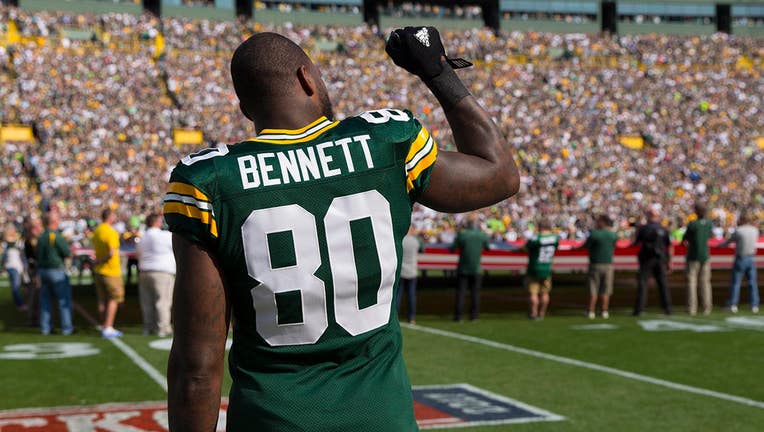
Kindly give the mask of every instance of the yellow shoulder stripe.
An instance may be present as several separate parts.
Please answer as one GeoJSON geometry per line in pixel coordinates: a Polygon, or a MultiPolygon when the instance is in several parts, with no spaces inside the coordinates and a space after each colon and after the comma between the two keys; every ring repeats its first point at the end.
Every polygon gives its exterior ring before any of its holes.
{"type": "Polygon", "coordinates": [[[179,202],[165,202],[163,209],[164,214],[171,214],[169,213],[177,214],[198,220],[202,223],[209,226],[210,234],[217,239],[218,233],[216,223],[210,212],[203,211],[194,206],[190,206],[179,202]]]}
{"type": "Polygon", "coordinates": [[[310,141],[316,138],[322,134],[335,127],[340,124],[338,120],[311,134],[301,138],[291,139],[274,139],[258,138],[256,137],[249,140],[253,141],[274,144],[294,144],[306,142],[310,141]]]}
{"type": "Polygon", "coordinates": [[[434,144],[432,150],[414,166],[408,174],[407,179],[407,192],[410,192],[413,187],[414,187],[413,182],[419,177],[422,172],[428,168],[433,165],[437,158],[437,146],[434,144]]]}
{"type": "Polygon", "coordinates": [[[299,129],[293,129],[295,130],[287,129],[263,129],[260,133],[260,135],[271,134],[298,134],[302,133],[315,126],[322,122],[328,119],[324,116],[323,116],[311,123],[299,129]]]}
{"type": "Polygon", "coordinates": [[[205,194],[195,187],[191,185],[185,183],[177,182],[171,182],[169,185],[169,192],[184,195],[190,196],[196,199],[205,201],[209,201],[209,198],[205,194]]]}
{"type": "Polygon", "coordinates": [[[429,139],[430,135],[426,128],[422,127],[415,140],[411,145],[405,161],[406,163],[410,162],[413,158],[425,145],[429,139]]]}

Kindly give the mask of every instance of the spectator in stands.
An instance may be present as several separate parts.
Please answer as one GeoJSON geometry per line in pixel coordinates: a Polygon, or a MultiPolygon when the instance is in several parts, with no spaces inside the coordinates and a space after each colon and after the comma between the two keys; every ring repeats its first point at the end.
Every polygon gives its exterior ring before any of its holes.
{"type": "Polygon", "coordinates": [[[117,216],[113,209],[108,208],[102,211],[102,223],[94,230],[92,242],[95,253],[93,264],[94,281],[98,300],[98,309],[102,322],[101,331],[102,337],[107,338],[121,337],[123,333],[113,327],[119,304],[124,303],[124,284],[120,260],[120,244],[118,232],[112,226],[117,220],[117,216]]]}
{"type": "Polygon", "coordinates": [[[750,297],[749,297],[752,313],[759,313],[759,293],[757,283],[757,271],[754,259],[756,253],[759,231],[757,227],[751,224],[751,219],[746,213],[742,213],[738,219],[738,227],[730,237],[722,243],[719,247],[725,247],[734,242],[736,244],[735,253],[735,259],[732,271],[732,280],[729,299],[727,304],[732,313],[738,313],[738,308],[740,287],[744,274],[748,282],[750,297]]]}
{"type": "Polygon", "coordinates": [[[162,230],[163,220],[161,215],[153,213],[146,218],[147,229],[137,244],[137,253],[139,269],[139,294],[145,335],[157,335],[161,337],[172,335],[171,318],[172,296],[176,269],[172,246],[172,234],[168,231],[162,230]]]}
{"type": "Polygon", "coordinates": [[[65,261],[72,256],[68,243],[59,230],[60,217],[57,212],[48,212],[44,217],[44,222],[45,229],[38,238],[37,245],[37,258],[38,272],[41,280],[39,321],[41,333],[47,335],[51,333],[51,296],[55,297],[58,302],[62,335],[71,335],[74,331],[72,320],[72,294],[67,274],[65,261]]]}
{"type": "MultiPolygon", "coordinates": [[[[524,200],[510,200],[495,207],[510,220],[505,226],[508,238],[528,230],[539,209],[558,226],[576,228],[567,238],[581,237],[588,213],[609,213],[619,224],[641,210],[641,202],[656,202],[685,224],[692,211],[692,197],[700,194],[716,204],[708,216],[719,229],[729,228],[738,204],[753,197],[757,219],[764,217],[764,171],[756,169],[764,160],[754,143],[764,128],[764,83],[754,67],[761,61],[760,39],[737,35],[682,36],[670,35],[567,35],[518,31],[498,38],[486,30],[450,31],[447,37],[460,49],[459,55],[480,60],[482,66],[461,72],[470,90],[480,91],[487,109],[518,148],[518,161],[523,167],[524,200]],[[618,143],[621,136],[644,137],[642,150],[627,148],[618,143]],[[558,50],[565,50],[567,58],[551,61],[558,50]]],[[[171,128],[181,126],[202,130],[207,145],[240,141],[254,135],[254,128],[239,115],[221,54],[230,52],[240,43],[243,32],[276,30],[305,46],[320,65],[330,91],[338,95],[338,119],[383,105],[418,107],[442,147],[454,146],[447,120],[424,89],[402,82],[387,63],[374,30],[364,26],[278,26],[263,23],[109,14],[101,15],[38,11],[29,13],[17,8],[1,7],[18,25],[23,37],[49,37],[47,44],[18,44],[12,57],[0,53],[0,62],[13,72],[0,75],[4,117],[36,125],[41,146],[6,143],[0,151],[0,199],[8,208],[0,216],[0,226],[7,224],[6,214],[30,214],[38,205],[29,196],[27,178],[43,179],[42,191],[50,202],[61,205],[62,226],[78,226],[95,209],[114,203],[119,214],[133,214],[158,206],[170,168],[168,162],[194,150],[174,147],[171,128]],[[104,41],[56,40],[61,27],[98,30],[104,41]],[[166,45],[164,60],[153,61],[154,39],[161,27],[166,45]],[[327,50],[321,43],[327,39],[343,44],[344,52],[327,50]],[[379,71],[378,77],[363,73],[367,70],[379,71]]],[[[452,215],[415,212],[414,225],[428,225],[421,235],[429,241],[451,243],[456,231],[452,215]]],[[[74,239],[83,230],[71,228],[74,239]]]]}
{"type": "Polygon", "coordinates": [[[538,223],[539,233],[526,241],[523,250],[528,253],[528,264],[524,284],[529,294],[529,303],[530,307],[529,318],[533,320],[540,320],[545,317],[550,301],[550,294],[552,287],[552,278],[551,273],[553,258],[556,250],[559,245],[559,237],[552,232],[552,225],[548,218],[544,218],[538,223]]]}
{"type": "Polygon", "coordinates": [[[402,299],[405,291],[407,294],[408,302],[407,321],[414,325],[416,318],[416,292],[418,273],[418,253],[423,251],[423,246],[417,235],[416,229],[412,226],[402,241],[402,257],[400,275],[399,290],[397,300],[397,310],[400,315],[402,299]]]}
{"type": "Polygon", "coordinates": [[[21,251],[21,245],[19,242],[19,235],[14,225],[9,225],[4,232],[2,251],[3,256],[2,260],[3,266],[8,275],[11,290],[14,303],[19,311],[26,311],[27,307],[22,294],[22,277],[26,276],[24,270],[24,264],[21,251]]]}
{"type": "Polygon", "coordinates": [[[479,229],[479,225],[477,216],[472,216],[468,221],[464,229],[459,232],[450,248],[451,251],[459,250],[459,256],[457,270],[457,284],[455,302],[454,321],[461,322],[463,318],[465,292],[469,289],[471,298],[470,320],[474,321],[479,318],[480,300],[480,294],[482,283],[482,273],[481,262],[482,252],[489,249],[489,237],[479,229]]]}
{"type": "Polygon", "coordinates": [[[713,228],[712,222],[706,218],[707,209],[704,203],[696,202],[694,206],[697,219],[689,223],[682,239],[682,243],[687,247],[686,260],[686,269],[688,281],[687,296],[687,312],[693,316],[697,314],[698,300],[697,286],[700,281],[700,296],[704,315],[710,315],[713,306],[711,279],[710,253],[708,243],[712,236],[713,228]]]}
{"type": "Polygon", "coordinates": [[[596,222],[596,228],[592,230],[581,248],[588,249],[589,253],[588,283],[590,295],[587,315],[588,319],[594,319],[598,295],[601,299],[601,316],[605,319],[609,318],[609,301],[613,291],[613,281],[614,277],[613,264],[613,256],[618,236],[612,229],[613,221],[607,214],[600,214],[596,222]]]}
{"type": "Polygon", "coordinates": [[[660,224],[661,214],[657,207],[653,206],[646,211],[647,223],[639,228],[631,246],[641,246],[638,256],[639,265],[638,278],[638,292],[633,312],[633,316],[641,316],[646,303],[646,293],[649,276],[653,276],[657,283],[663,309],[667,315],[671,315],[671,301],[666,278],[671,265],[672,247],[669,236],[669,231],[660,224]]]}

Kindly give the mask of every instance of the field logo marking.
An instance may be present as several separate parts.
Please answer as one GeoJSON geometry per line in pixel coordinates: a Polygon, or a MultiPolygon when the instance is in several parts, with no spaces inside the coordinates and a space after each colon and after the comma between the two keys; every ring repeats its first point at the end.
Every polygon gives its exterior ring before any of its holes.
{"type": "MultiPolygon", "coordinates": [[[[722,326],[725,329],[733,330],[737,329],[741,330],[758,331],[764,331],[764,316],[730,316],[722,318],[718,320],[700,317],[680,316],[672,316],[672,321],[679,321],[691,323],[703,323],[722,326]]],[[[653,315],[657,317],[663,317],[663,315],[653,314],[646,314],[649,315],[653,315]]]]}
{"type": "Polygon", "coordinates": [[[400,323],[402,327],[412,330],[438,335],[520,354],[605,373],[676,390],[709,397],[754,407],[764,409],[764,402],[729,394],[682,384],[618,369],[570,358],[519,347],[463,334],[415,324],[400,323]]]}
{"type": "Polygon", "coordinates": [[[3,352],[0,352],[0,359],[9,360],[28,360],[57,359],[92,356],[100,353],[100,350],[94,347],[89,343],[79,343],[41,343],[17,344],[7,345],[3,347],[3,352]]]}
{"type": "MultiPolygon", "coordinates": [[[[519,401],[466,384],[414,386],[412,392],[414,399],[414,409],[418,425],[424,430],[538,422],[564,421],[564,417],[519,401]]],[[[96,405],[22,409],[0,411],[0,431],[6,425],[9,430],[21,432],[41,432],[53,430],[71,432],[147,432],[164,431],[168,430],[167,405],[163,400],[158,402],[118,403],[96,405]]],[[[216,431],[221,432],[226,430],[228,398],[222,398],[216,431]]]]}
{"type": "Polygon", "coordinates": [[[566,420],[563,417],[504,396],[498,395],[467,384],[456,384],[436,386],[413,386],[412,391],[414,402],[414,409],[417,422],[421,429],[432,429],[466,427],[489,425],[555,421],[566,420]]]}
{"type": "Polygon", "coordinates": [[[717,332],[730,331],[730,329],[724,328],[717,325],[709,324],[696,324],[671,320],[642,320],[638,321],[638,325],[645,331],[656,332],[681,331],[689,331],[698,333],[717,332]]]}
{"type": "MultiPolygon", "coordinates": [[[[0,411],[0,431],[29,432],[46,432],[50,431],[75,432],[152,432],[167,431],[169,427],[166,402],[117,403],[86,406],[77,406],[42,408],[23,409],[0,411]]],[[[227,420],[226,411],[228,403],[227,398],[222,398],[218,417],[217,432],[225,432],[227,420]]]]}
{"type": "Polygon", "coordinates": [[[746,327],[750,327],[760,329],[764,328],[764,316],[739,316],[737,317],[729,317],[725,318],[725,321],[730,324],[735,325],[746,327]]]}
{"type": "Polygon", "coordinates": [[[578,330],[614,330],[620,327],[614,324],[604,323],[600,324],[593,324],[575,325],[570,327],[571,329],[578,330]]]}

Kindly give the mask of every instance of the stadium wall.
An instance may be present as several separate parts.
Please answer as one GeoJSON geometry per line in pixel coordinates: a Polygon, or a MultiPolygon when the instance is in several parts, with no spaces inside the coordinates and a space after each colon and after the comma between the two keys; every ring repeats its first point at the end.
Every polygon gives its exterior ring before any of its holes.
{"type": "Polygon", "coordinates": [[[68,1],[54,0],[19,0],[19,7],[25,10],[33,11],[38,10],[58,10],[79,13],[106,14],[104,13],[127,13],[135,15],[141,14],[143,9],[140,3],[116,3],[109,1],[87,0],[68,1]]]}
{"type": "MultiPolygon", "coordinates": [[[[716,32],[716,25],[713,21],[708,23],[666,21],[659,23],[646,22],[636,23],[623,19],[624,13],[633,13],[637,10],[649,13],[653,8],[657,14],[661,10],[675,10],[671,13],[691,14],[695,10],[704,15],[708,14],[707,9],[717,3],[733,4],[732,34],[764,37],[764,25],[740,25],[734,18],[751,14],[757,15],[760,8],[764,8],[764,0],[671,0],[667,2],[652,0],[637,1],[631,0],[618,1],[618,33],[625,34],[659,33],[685,35],[707,35],[716,32]]],[[[304,25],[341,25],[354,26],[363,24],[363,14],[343,13],[328,13],[309,10],[296,10],[286,13],[273,9],[255,10],[255,22],[282,24],[288,22],[304,25]]],[[[19,0],[19,6],[26,10],[63,10],[78,13],[91,13],[100,14],[113,12],[139,14],[143,11],[141,4],[132,2],[114,2],[107,0],[19,0]]],[[[526,18],[504,17],[499,21],[503,31],[535,31],[565,33],[596,33],[600,31],[600,13],[596,11],[597,19],[578,21],[574,20],[542,19],[531,16],[526,18]]],[[[403,27],[409,25],[434,25],[440,28],[457,29],[483,28],[482,19],[468,19],[393,17],[382,14],[379,19],[381,28],[403,27]]],[[[550,1],[526,2],[512,0],[503,2],[500,13],[527,8],[524,4],[530,4],[532,9],[539,12],[547,8],[548,13],[575,13],[576,4],[582,8],[580,12],[591,16],[593,11],[591,7],[595,1],[581,2],[550,1]]],[[[163,16],[198,19],[231,20],[236,16],[233,8],[210,7],[192,7],[172,5],[165,2],[162,7],[163,16]]]]}

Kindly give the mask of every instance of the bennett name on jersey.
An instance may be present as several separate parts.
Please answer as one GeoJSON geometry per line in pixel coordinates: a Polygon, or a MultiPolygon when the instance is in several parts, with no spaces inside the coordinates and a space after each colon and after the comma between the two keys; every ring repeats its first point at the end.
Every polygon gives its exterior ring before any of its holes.
{"type": "MultiPolygon", "coordinates": [[[[352,137],[319,143],[315,145],[286,151],[260,153],[255,156],[251,155],[239,156],[237,160],[243,189],[247,189],[285,184],[296,183],[354,173],[357,165],[353,162],[353,153],[362,152],[365,165],[357,168],[361,170],[365,170],[375,168],[368,142],[372,138],[367,134],[352,137]]],[[[261,142],[267,138],[259,137],[261,142]]]]}

